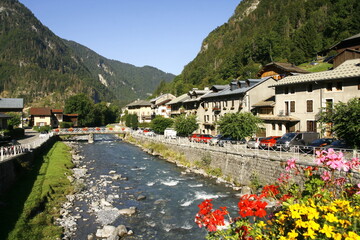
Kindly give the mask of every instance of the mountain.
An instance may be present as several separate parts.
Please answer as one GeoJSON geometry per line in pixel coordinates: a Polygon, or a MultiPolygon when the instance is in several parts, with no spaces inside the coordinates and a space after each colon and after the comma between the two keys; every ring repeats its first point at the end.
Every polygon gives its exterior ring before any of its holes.
{"type": "Polygon", "coordinates": [[[298,64],[314,60],[318,52],[327,48],[344,39],[360,32],[360,1],[354,0],[243,0],[237,7],[234,13],[226,23],[212,31],[203,41],[201,48],[196,58],[187,65],[171,84],[163,84],[155,91],[160,92],[168,91],[178,95],[185,92],[193,87],[202,87],[217,84],[226,84],[232,79],[237,79],[253,77],[263,65],[273,61],[286,62],[298,64]]]}
{"type": "Polygon", "coordinates": [[[149,66],[139,67],[113,60],[106,59],[93,51],[77,43],[65,40],[57,36],[40,22],[24,5],[15,0],[1,0],[0,5],[0,97],[20,97],[24,99],[26,105],[39,106],[62,107],[66,98],[77,93],[85,93],[96,101],[115,101],[123,104],[135,99],[147,97],[162,81],[167,82],[172,80],[175,76],[149,66]]]}

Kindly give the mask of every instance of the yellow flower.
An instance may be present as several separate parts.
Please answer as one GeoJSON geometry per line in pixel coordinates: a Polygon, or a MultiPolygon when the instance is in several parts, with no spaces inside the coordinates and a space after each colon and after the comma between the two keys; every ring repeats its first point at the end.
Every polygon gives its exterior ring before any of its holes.
{"type": "Polygon", "coordinates": [[[330,226],[326,224],[325,223],[323,229],[319,230],[321,231],[318,231],[325,234],[327,238],[330,238],[332,236],[334,228],[333,226],[330,226]]]}
{"type": "Polygon", "coordinates": [[[256,225],[259,226],[261,228],[265,228],[263,227],[268,226],[262,221],[258,221],[260,222],[256,225]]]}
{"type": "Polygon", "coordinates": [[[351,222],[347,220],[340,219],[339,221],[341,225],[342,228],[346,228],[351,225],[351,222]]]}
{"type": "Polygon", "coordinates": [[[342,239],[342,235],[339,233],[333,233],[332,238],[333,236],[334,240],[341,240],[342,239]]]}
{"type": "Polygon", "coordinates": [[[347,240],[359,240],[360,238],[360,236],[354,232],[350,231],[349,233],[348,231],[348,236],[344,239],[347,240]]]}
{"type": "Polygon", "coordinates": [[[310,228],[314,230],[319,230],[320,229],[320,225],[314,221],[309,221],[308,224],[308,228],[310,228]]]}
{"type": "Polygon", "coordinates": [[[316,235],[316,233],[310,228],[308,228],[308,231],[302,235],[312,238],[310,239],[315,239],[316,235]]]}
{"type": "Polygon", "coordinates": [[[294,228],[292,231],[288,233],[288,239],[293,240],[297,239],[298,234],[295,230],[294,228]]]}
{"type": "Polygon", "coordinates": [[[330,222],[338,222],[339,221],[337,217],[333,214],[331,213],[327,213],[327,215],[325,215],[325,219],[330,222]]]}
{"type": "Polygon", "coordinates": [[[314,219],[318,219],[319,217],[319,212],[317,212],[317,210],[313,208],[308,208],[308,219],[310,220],[316,218],[314,219]]]}

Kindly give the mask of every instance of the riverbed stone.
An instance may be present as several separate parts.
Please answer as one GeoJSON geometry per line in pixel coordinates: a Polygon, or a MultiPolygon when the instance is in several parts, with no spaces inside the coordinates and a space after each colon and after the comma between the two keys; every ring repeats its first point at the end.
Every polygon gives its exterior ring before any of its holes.
{"type": "Polygon", "coordinates": [[[121,215],[130,215],[130,216],[136,213],[136,207],[129,207],[131,208],[124,209],[120,209],[119,212],[121,215]]]}
{"type": "Polygon", "coordinates": [[[147,197],[143,195],[139,195],[137,198],[138,201],[145,200],[146,198],[147,197]]]}
{"type": "Polygon", "coordinates": [[[102,229],[97,229],[96,233],[96,237],[101,238],[107,238],[111,236],[116,230],[117,229],[113,226],[109,225],[105,225],[102,229]]]}
{"type": "Polygon", "coordinates": [[[124,225],[119,225],[118,227],[117,225],[117,230],[118,236],[122,237],[126,235],[127,235],[128,232],[126,226],[124,225]]]}

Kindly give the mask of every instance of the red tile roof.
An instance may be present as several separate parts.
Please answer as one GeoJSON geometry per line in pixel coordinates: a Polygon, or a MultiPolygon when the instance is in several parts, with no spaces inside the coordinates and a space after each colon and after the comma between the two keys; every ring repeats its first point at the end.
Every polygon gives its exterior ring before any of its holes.
{"type": "Polygon", "coordinates": [[[51,109],[49,108],[31,108],[30,111],[30,115],[43,116],[51,116],[51,109]]]}
{"type": "Polygon", "coordinates": [[[63,113],[63,110],[61,109],[52,109],[52,111],[51,109],[52,113],[57,114],[59,113],[63,113]]]}

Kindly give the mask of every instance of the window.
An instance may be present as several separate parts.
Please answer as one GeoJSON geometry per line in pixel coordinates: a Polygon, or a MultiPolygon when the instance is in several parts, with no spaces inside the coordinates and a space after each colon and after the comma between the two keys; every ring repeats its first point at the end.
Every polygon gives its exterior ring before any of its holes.
{"type": "Polygon", "coordinates": [[[360,90],[360,79],[358,82],[358,90],[360,90]]]}
{"type": "Polygon", "coordinates": [[[272,130],[276,130],[276,124],[274,123],[272,123],[272,130]]]}
{"type": "Polygon", "coordinates": [[[307,112],[313,112],[313,100],[307,100],[306,103],[307,108],[307,112]]]}
{"type": "Polygon", "coordinates": [[[330,82],[326,84],[326,90],[328,91],[332,91],[332,82],[330,82]]]}
{"type": "Polygon", "coordinates": [[[289,103],[287,100],[285,103],[285,115],[288,116],[289,114],[289,103]]]}
{"type": "Polygon", "coordinates": [[[291,101],[290,104],[290,112],[295,112],[295,101],[291,101]]]}
{"type": "Polygon", "coordinates": [[[295,93],[295,88],[293,87],[290,88],[290,93],[293,94],[295,93]]]}
{"type": "Polygon", "coordinates": [[[337,92],[338,91],[342,91],[343,84],[341,83],[343,82],[337,82],[336,87],[337,92]]]}
{"type": "Polygon", "coordinates": [[[333,106],[333,99],[326,99],[326,112],[332,112],[333,106]]]}
{"type": "Polygon", "coordinates": [[[310,83],[307,87],[307,92],[312,92],[313,90],[313,85],[311,84],[310,83]]]}
{"type": "Polygon", "coordinates": [[[316,132],[317,130],[316,125],[316,121],[310,120],[308,120],[307,123],[307,131],[310,132],[316,132]]]}
{"type": "MultiPolygon", "coordinates": [[[[234,107],[234,100],[232,100],[231,105],[232,103],[232,107],[234,107]]],[[[360,87],[360,82],[359,85],[360,87]]]]}
{"type": "Polygon", "coordinates": [[[282,124],[280,123],[278,123],[278,130],[282,130],[282,124]]]}

